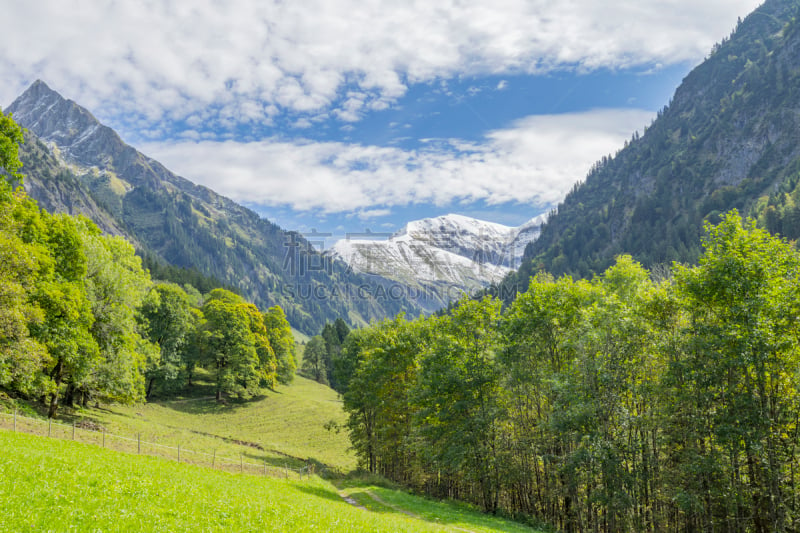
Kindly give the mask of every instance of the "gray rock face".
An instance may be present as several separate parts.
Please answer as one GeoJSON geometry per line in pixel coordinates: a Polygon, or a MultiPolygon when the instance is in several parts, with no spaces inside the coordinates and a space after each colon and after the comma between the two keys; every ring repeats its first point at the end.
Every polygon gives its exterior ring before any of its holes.
{"type": "Polygon", "coordinates": [[[24,185],[27,193],[38,202],[41,207],[51,213],[64,213],[75,216],[82,215],[94,221],[104,233],[124,237],[136,245],[137,241],[105,207],[101,206],[88,190],[70,170],[62,166],[51,153],[47,146],[31,132],[25,132],[25,141],[20,150],[20,158],[23,163],[24,185]]]}
{"type": "Polygon", "coordinates": [[[64,164],[87,170],[95,170],[101,173],[112,172],[127,182],[129,189],[144,186],[154,189],[162,189],[169,184],[175,186],[178,190],[196,195],[206,201],[217,201],[234,210],[245,209],[234,202],[172,173],[158,162],[147,157],[125,143],[114,130],[100,123],[89,111],[70,100],[64,98],[38,79],[34,84],[12,103],[8,110],[13,114],[16,121],[32,132],[49,146],[58,148],[55,154],[64,164]]]}

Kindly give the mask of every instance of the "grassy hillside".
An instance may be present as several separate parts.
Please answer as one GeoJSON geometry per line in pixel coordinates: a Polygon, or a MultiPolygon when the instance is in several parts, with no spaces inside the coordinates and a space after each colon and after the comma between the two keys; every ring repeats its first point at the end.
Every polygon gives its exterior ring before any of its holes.
{"type": "Polygon", "coordinates": [[[0,479],[15,480],[0,487],[0,506],[5,512],[0,531],[76,530],[121,531],[168,531],[199,530],[256,531],[532,531],[523,525],[488,516],[465,504],[436,502],[356,478],[340,476],[334,484],[316,477],[301,477],[288,471],[289,479],[238,474],[240,453],[248,473],[261,473],[260,466],[297,468],[310,461],[335,472],[348,472],[356,466],[346,434],[327,431],[323,425],[332,420],[340,424],[345,420],[340,401],[332,389],[298,376],[293,383],[249,402],[223,404],[213,400],[201,373],[189,395],[173,400],[154,401],[141,406],[113,406],[76,409],[52,426],[53,439],[26,435],[22,430],[48,434],[48,422],[21,418],[36,416],[35,407],[0,394],[0,409],[17,412],[18,433],[13,433],[10,413],[0,417],[0,479]],[[189,450],[216,455],[216,469],[208,468],[211,456],[192,455],[189,450]],[[142,455],[136,454],[136,435],[144,442],[163,445],[142,444],[142,455]],[[76,442],[71,442],[72,427],[63,422],[77,423],[76,442]],[[177,445],[181,447],[181,463],[175,462],[177,445]],[[89,430],[106,429],[105,441],[100,433],[89,430]],[[133,439],[124,442],[111,434],[133,439]],[[344,502],[346,496],[360,508],[344,502]]]}
{"type": "Polygon", "coordinates": [[[345,419],[340,400],[332,389],[296,375],[294,382],[288,386],[281,386],[258,399],[246,402],[221,404],[213,400],[213,392],[206,390],[202,382],[194,390],[195,395],[173,400],[155,401],[139,406],[114,406],[79,410],[77,417],[88,419],[118,435],[131,436],[141,433],[141,439],[211,453],[215,450],[222,455],[237,456],[241,451],[247,457],[279,466],[288,462],[290,466],[297,466],[297,462],[289,459],[310,460],[339,471],[348,471],[355,467],[355,458],[348,449],[350,444],[347,435],[326,430],[324,426],[331,420],[341,425],[345,419]]]}
{"type": "MultiPolygon", "coordinates": [[[[332,421],[341,426],[346,418],[336,391],[297,375],[291,385],[278,387],[275,391],[265,391],[261,397],[245,402],[218,403],[214,399],[213,385],[203,380],[207,377],[201,370],[193,386],[185,395],[170,399],[155,399],[146,404],[129,406],[117,405],[62,410],[53,431],[70,432],[63,424],[78,424],[77,440],[85,442],[99,442],[104,429],[116,449],[135,450],[137,435],[144,442],[173,447],[181,446],[186,459],[198,463],[208,463],[211,459],[191,456],[189,450],[238,460],[241,453],[246,461],[278,467],[299,468],[310,462],[335,472],[346,473],[356,466],[356,458],[349,449],[350,443],[346,433],[326,430],[326,424],[332,421]],[[134,440],[124,447],[111,434],[134,440]]],[[[0,411],[7,414],[0,418],[0,427],[11,428],[10,414],[15,410],[21,415],[39,418],[39,422],[27,422],[26,431],[47,435],[47,424],[43,406],[12,399],[0,391],[0,411]]],[[[151,447],[147,452],[171,456],[175,453],[151,447]]]]}
{"type": "Polygon", "coordinates": [[[401,490],[395,490],[379,485],[371,485],[367,482],[346,480],[342,483],[345,487],[339,492],[369,510],[375,512],[394,514],[398,513],[428,522],[444,525],[450,530],[488,533],[493,531],[514,532],[531,532],[536,531],[521,524],[482,513],[477,508],[465,503],[452,501],[442,502],[420,497],[401,490]]]}
{"type": "MultiPolygon", "coordinates": [[[[14,481],[0,484],[0,506],[4,514],[0,531],[330,531],[451,531],[455,530],[484,531],[530,531],[515,524],[497,521],[498,530],[490,526],[492,520],[466,511],[461,516],[455,507],[445,515],[448,524],[459,524],[454,528],[436,524],[436,520],[412,516],[388,507],[379,512],[363,510],[345,503],[333,485],[317,478],[298,481],[232,474],[152,457],[123,454],[84,444],[32,436],[0,429],[0,478],[14,481]]],[[[384,491],[380,496],[388,498],[391,491],[384,491]]]]}

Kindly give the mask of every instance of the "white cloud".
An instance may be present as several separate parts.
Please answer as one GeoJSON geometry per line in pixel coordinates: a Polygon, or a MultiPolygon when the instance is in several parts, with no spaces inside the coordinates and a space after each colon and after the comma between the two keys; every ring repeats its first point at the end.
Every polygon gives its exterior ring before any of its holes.
{"type": "Polygon", "coordinates": [[[355,212],[351,215],[356,217],[362,221],[366,221],[391,215],[392,211],[389,209],[378,208],[376,209],[363,209],[355,212]]]}
{"type": "Polygon", "coordinates": [[[392,207],[418,203],[431,203],[443,206],[455,202],[484,201],[491,205],[514,201],[546,206],[560,200],[576,180],[583,179],[593,163],[603,156],[616,151],[635,129],[642,130],[654,116],[649,111],[605,109],[572,114],[533,116],[517,121],[510,128],[490,132],[481,144],[452,139],[430,141],[423,150],[412,151],[395,148],[331,142],[291,142],[268,140],[248,143],[204,141],[178,141],[140,146],[142,150],[177,172],[236,200],[268,206],[288,206],[296,210],[320,213],[357,212],[361,218],[379,216],[392,207]]]}
{"type": "Polygon", "coordinates": [[[116,117],[139,117],[149,122],[189,119],[229,123],[268,120],[277,110],[315,114],[335,111],[344,120],[356,120],[363,110],[383,109],[404,94],[410,84],[464,75],[530,73],[562,68],[585,69],[671,63],[702,58],[759,0],[625,0],[610,2],[591,0],[513,0],[448,2],[375,0],[305,0],[301,2],[254,0],[173,2],[161,1],[84,2],[79,0],[9,0],[3,4],[4,43],[0,61],[0,102],[8,103],[37,77],[90,108],[114,125],[116,117]],[[349,88],[357,88],[357,98],[344,94],[349,88]]]}

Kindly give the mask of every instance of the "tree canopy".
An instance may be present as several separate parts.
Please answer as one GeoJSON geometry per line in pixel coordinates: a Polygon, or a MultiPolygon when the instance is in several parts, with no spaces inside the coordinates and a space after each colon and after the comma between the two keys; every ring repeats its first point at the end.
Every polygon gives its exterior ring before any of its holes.
{"type": "Polygon", "coordinates": [[[800,322],[800,253],[789,243],[772,236],[732,210],[717,225],[705,224],[704,251],[697,265],[650,273],[629,256],[619,256],[610,267],[590,281],[539,274],[532,278],[528,289],[503,311],[497,300],[462,301],[440,317],[385,321],[350,334],[342,345],[342,368],[351,369],[343,398],[352,442],[363,467],[438,497],[460,498],[482,506],[488,512],[502,511],[536,517],[564,531],[795,531],[800,525],[800,436],[800,322]]]}
{"type": "Polygon", "coordinates": [[[46,400],[50,417],[55,416],[60,406],[91,401],[134,403],[144,401],[156,389],[167,395],[190,383],[194,370],[201,365],[213,372],[218,399],[224,395],[247,398],[259,393],[261,387],[274,387],[278,379],[288,384],[295,369],[292,333],[280,307],[274,307],[265,314],[237,294],[216,288],[203,297],[194,287],[152,282],[133,246],[122,238],[105,235],[87,218],[47,214],[19,187],[12,189],[12,183],[21,179],[18,149],[23,133],[10,116],[0,112],[0,167],[7,179],[0,179],[0,387],[17,395],[46,400]]]}

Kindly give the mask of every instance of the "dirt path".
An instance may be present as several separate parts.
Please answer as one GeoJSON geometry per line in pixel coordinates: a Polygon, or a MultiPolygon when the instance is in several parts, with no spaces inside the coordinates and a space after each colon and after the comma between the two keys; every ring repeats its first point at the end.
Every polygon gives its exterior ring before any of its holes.
{"type": "Polygon", "coordinates": [[[424,520],[421,516],[390,503],[388,503],[372,492],[367,490],[365,493],[378,503],[386,507],[388,507],[396,511],[416,519],[424,520]]]}
{"type": "Polygon", "coordinates": [[[365,507],[361,505],[355,500],[348,495],[343,491],[339,491],[339,496],[346,502],[354,507],[367,511],[369,510],[365,507]]]}
{"type": "MultiPolygon", "coordinates": [[[[371,491],[367,490],[363,492],[380,505],[387,507],[412,518],[424,521],[428,521],[426,519],[417,514],[402,508],[394,504],[387,502],[371,491]]],[[[364,510],[369,510],[361,505],[352,498],[342,491],[339,491],[339,495],[349,504],[364,510]]],[[[466,529],[456,526],[448,526],[444,524],[439,524],[445,527],[459,531],[469,533],[476,533],[471,530],[466,529]]]]}

